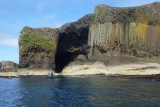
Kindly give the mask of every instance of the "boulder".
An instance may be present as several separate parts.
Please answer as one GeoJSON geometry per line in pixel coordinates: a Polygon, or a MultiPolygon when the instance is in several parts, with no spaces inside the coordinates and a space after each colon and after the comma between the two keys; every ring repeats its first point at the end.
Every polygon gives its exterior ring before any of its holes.
{"type": "Polygon", "coordinates": [[[11,61],[2,61],[1,64],[1,70],[7,70],[17,68],[17,64],[11,61]]]}

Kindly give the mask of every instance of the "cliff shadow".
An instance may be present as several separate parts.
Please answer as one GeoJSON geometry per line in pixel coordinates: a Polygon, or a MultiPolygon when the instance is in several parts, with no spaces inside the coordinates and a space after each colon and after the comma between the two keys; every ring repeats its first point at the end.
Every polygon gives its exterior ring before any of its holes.
{"type": "Polygon", "coordinates": [[[58,39],[57,44],[57,48],[55,58],[55,71],[59,73],[62,72],[63,68],[66,66],[75,59],[78,55],[83,54],[85,54],[87,50],[88,37],[89,27],[87,26],[78,28],[78,30],[75,26],[72,26],[68,27],[68,30],[64,32],[60,32],[57,41],[58,39]]]}
{"type": "Polygon", "coordinates": [[[55,59],[55,67],[56,65],[55,71],[58,73],[62,72],[63,68],[66,66],[75,59],[78,55],[76,52],[76,54],[74,53],[67,52],[65,53],[60,53],[56,54],[55,59]]]}

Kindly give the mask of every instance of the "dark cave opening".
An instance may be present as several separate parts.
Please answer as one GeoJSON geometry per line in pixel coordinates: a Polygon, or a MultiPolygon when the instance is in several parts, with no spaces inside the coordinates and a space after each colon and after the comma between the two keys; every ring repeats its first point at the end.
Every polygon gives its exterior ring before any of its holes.
{"type": "Polygon", "coordinates": [[[67,25],[67,30],[64,25],[65,30],[64,28],[63,30],[59,32],[59,35],[57,41],[57,46],[55,58],[55,72],[60,73],[61,73],[64,67],[66,66],[75,59],[76,59],[76,57],[80,54],[85,53],[84,51],[88,50],[87,49],[88,38],[89,26],[87,25],[81,26],[81,24],[79,25],[76,23],[75,23],[68,26],[67,25]]]}
{"type": "Polygon", "coordinates": [[[76,53],[66,52],[64,53],[57,53],[55,57],[55,67],[56,65],[55,72],[57,73],[61,73],[64,67],[66,66],[78,56],[78,54],[76,53]]]}

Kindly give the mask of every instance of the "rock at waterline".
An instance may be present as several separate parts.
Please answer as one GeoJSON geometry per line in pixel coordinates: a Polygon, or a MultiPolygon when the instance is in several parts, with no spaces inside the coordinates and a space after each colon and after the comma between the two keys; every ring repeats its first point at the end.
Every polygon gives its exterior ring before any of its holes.
{"type": "Polygon", "coordinates": [[[14,69],[17,68],[17,64],[11,61],[4,61],[0,62],[0,71],[4,71],[9,70],[9,71],[14,69]]]}

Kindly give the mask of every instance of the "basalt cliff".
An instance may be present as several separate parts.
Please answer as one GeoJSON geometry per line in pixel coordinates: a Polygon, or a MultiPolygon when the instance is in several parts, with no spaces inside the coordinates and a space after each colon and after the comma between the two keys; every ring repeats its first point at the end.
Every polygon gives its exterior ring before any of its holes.
{"type": "Polygon", "coordinates": [[[96,6],[94,14],[89,14],[83,17],[76,22],[66,24],[61,27],[56,29],[48,28],[35,28],[25,27],[21,30],[19,41],[20,67],[38,68],[43,68],[47,69],[51,68],[56,70],[56,72],[61,72],[64,67],[68,65],[81,64],[98,61],[102,62],[106,65],[127,63],[131,62],[140,61],[147,61],[160,62],[160,9],[160,5],[159,1],[154,3],[136,7],[129,7],[123,8],[111,7],[104,5],[100,5],[96,6]]]}

